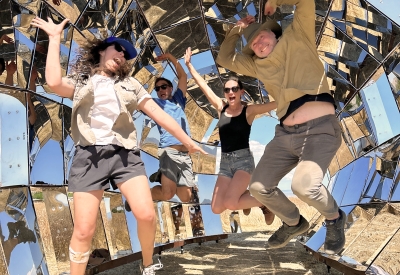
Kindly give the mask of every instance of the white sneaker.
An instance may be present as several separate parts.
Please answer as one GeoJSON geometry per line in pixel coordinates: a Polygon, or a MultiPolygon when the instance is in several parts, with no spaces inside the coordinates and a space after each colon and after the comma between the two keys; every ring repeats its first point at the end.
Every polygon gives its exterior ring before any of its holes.
{"type": "Polygon", "coordinates": [[[153,264],[147,267],[143,267],[143,265],[141,265],[141,274],[144,275],[155,275],[155,271],[163,268],[163,265],[159,259],[158,261],[160,262],[157,264],[153,264]]]}

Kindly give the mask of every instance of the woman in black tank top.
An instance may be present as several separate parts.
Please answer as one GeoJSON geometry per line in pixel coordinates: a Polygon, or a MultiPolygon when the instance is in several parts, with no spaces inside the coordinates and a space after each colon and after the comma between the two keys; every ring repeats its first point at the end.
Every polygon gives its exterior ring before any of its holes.
{"type": "Polygon", "coordinates": [[[236,210],[243,209],[244,213],[248,216],[252,207],[260,207],[264,214],[265,220],[268,225],[272,223],[274,219],[274,214],[254,198],[250,194],[247,189],[250,182],[251,174],[255,167],[254,159],[249,147],[249,141],[251,125],[256,115],[268,112],[276,108],[276,102],[246,106],[242,104],[241,97],[244,93],[243,85],[239,79],[234,76],[230,76],[224,84],[224,92],[226,103],[213,92],[202,77],[198,73],[190,62],[191,54],[190,48],[188,48],[185,55],[185,62],[193,78],[211,104],[218,110],[219,120],[218,124],[221,144],[221,155],[220,170],[214,190],[211,204],[212,210],[215,214],[221,214],[225,209],[236,210]]]}

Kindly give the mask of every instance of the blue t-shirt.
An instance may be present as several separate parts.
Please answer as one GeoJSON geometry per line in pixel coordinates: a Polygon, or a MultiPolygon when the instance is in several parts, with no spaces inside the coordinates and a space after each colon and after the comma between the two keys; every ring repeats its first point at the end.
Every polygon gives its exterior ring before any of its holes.
{"type": "MultiPolygon", "coordinates": [[[[184,111],[186,104],[186,97],[183,96],[183,92],[178,88],[170,100],[165,100],[158,98],[153,98],[154,101],[168,114],[175,119],[175,121],[179,124],[186,134],[190,136],[189,124],[188,123],[187,118],[184,111]]],[[[164,129],[157,125],[160,135],[160,140],[159,147],[163,148],[168,146],[175,145],[181,145],[182,143],[164,129]]]]}

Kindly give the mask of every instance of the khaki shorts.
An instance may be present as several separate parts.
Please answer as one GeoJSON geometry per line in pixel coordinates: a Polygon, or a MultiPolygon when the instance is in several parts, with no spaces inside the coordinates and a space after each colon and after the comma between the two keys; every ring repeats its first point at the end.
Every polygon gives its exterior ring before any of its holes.
{"type": "Polygon", "coordinates": [[[187,152],[181,152],[177,150],[166,147],[167,148],[159,148],[158,152],[160,164],[160,172],[168,178],[176,183],[178,187],[182,186],[193,187],[195,186],[194,177],[192,167],[192,160],[187,152]]]}
{"type": "Polygon", "coordinates": [[[114,189],[117,189],[117,184],[124,182],[132,178],[143,175],[146,176],[144,165],[140,157],[140,149],[129,150],[117,145],[94,145],[85,147],[77,146],[71,167],[68,182],[68,191],[73,192],[82,192],[98,190],[108,190],[111,184],[114,189]]]}

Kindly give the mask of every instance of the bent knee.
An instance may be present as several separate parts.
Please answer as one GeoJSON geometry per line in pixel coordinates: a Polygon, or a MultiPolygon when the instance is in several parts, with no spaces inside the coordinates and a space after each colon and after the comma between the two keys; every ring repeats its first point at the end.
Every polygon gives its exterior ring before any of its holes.
{"type": "Polygon", "coordinates": [[[211,209],[214,214],[220,214],[227,209],[225,209],[225,208],[212,206],[211,209]]]}
{"type": "Polygon", "coordinates": [[[156,212],[148,210],[150,211],[142,211],[135,216],[136,220],[139,222],[151,223],[155,222],[156,218],[155,213],[156,212]]]}
{"type": "Polygon", "coordinates": [[[164,190],[163,188],[162,193],[164,201],[165,200],[169,200],[173,198],[175,194],[175,192],[173,190],[169,189],[164,190]]]}
{"type": "Polygon", "coordinates": [[[319,197],[320,195],[320,187],[308,188],[296,188],[292,187],[292,191],[294,195],[295,195],[299,198],[305,201],[309,200],[313,200],[319,197]]]}
{"type": "Polygon", "coordinates": [[[277,189],[278,188],[274,187],[269,189],[267,189],[265,185],[264,185],[260,182],[254,182],[249,185],[249,190],[251,195],[256,198],[261,195],[269,195],[274,193],[277,189]]]}
{"type": "Polygon", "coordinates": [[[239,206],[238,201],[230,200],[228,200],[224,202],[224,205],[226,209],[233,210],[237,210],[239,206]]]}
{"type": "Polygon", "coordinates": [[[91,227],[83,226],[75,226],[74,229],[73,234],[73,238],[81,242],[89,242],[92,240],[95,230],[95,226],[91,227]]]}

